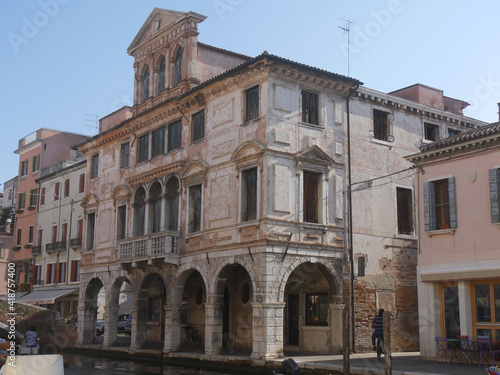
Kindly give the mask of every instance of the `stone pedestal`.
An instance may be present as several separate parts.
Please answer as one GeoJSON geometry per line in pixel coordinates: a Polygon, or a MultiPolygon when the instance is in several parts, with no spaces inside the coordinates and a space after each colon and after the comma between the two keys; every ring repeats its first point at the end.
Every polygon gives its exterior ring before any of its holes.
{"type": "Polygon", "coordinates": [[[180,318],[180,306],[169,306],[164,306],[165,316],[164,344],[164,350],[168,352],[174,352],[180,350],[181,335],[180,318]]]}
{"type": "Polygon", "coordinates": [[[252,302],[253,314],[253,328],[252,351],[251,358],[257,360],[265,360],[283,357],[283,334],[284,302],[268,302],[266,303],[252,302]]]}
{"type": "Polygon", "coordinates": [[[217,355],[222,353],[223,333],[223,303],[205,303],[205,354],[210,355],[217,355]]]}

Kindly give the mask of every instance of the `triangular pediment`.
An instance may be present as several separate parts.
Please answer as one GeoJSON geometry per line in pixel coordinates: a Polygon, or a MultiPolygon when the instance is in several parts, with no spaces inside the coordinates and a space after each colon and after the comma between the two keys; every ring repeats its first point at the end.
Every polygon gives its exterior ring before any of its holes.
{"type": "Polygon", "coordinates": [[[310,147],[302,150],[297,153],[295,157],[298,161],[306,161],[310,163],[329,164],[335,163],[334,161],[329,155],[316,145],[310,147]]]}
{"type": "Polygon", "coordinates": [[[135,49],[144,43],[169,29],[174,25],[176,25],[190,18],[198,23],[203,21],[207,17],[194,12],[184,12],[169,10],[158,8],[154,8],[128,48],[127,52],[132,55],[135,49]]]}

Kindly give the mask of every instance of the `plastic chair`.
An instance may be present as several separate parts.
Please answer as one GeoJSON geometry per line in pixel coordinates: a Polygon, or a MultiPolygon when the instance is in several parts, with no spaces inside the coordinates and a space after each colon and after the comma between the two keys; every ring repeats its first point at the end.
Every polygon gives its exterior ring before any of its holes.
{"type": "Polygon", "coordinates": [[[448,339],[445,337],[435,337],[437,347],[436,358],[436,364],[438,363],[439,353],[444,353],[445,358],[449,365],[451,362],[452,355],[454,350],[450,348],[448,343],[448,339]]]}
{"type": "Polygon", "coordinates": [[[500,358],[500,350],[493,350],[491,342],[491,339],[487,336],[478,336],[477,341],[479,348],[480,352],[479,359],[479,365],[480,367],[483,362],[484,359],[488,364],[487,360],[490,355],[491,357],[491,366],[495,366],[495,360],[498,358],[496,357],[500,358]]]}

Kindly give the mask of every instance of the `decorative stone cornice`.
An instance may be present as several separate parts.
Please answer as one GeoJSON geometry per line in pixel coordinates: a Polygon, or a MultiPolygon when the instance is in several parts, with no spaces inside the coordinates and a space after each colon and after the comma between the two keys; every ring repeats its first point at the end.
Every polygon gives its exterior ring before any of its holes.
{"type": "Polygon", "coordinates": [[[126,182],[132,186],[133,186],[150,181],[154,179],[160,178],[168,174],[174,173],[182,170],[185,164],[185,161],[181,161],[158,167],[126,179],[126,182]]]}

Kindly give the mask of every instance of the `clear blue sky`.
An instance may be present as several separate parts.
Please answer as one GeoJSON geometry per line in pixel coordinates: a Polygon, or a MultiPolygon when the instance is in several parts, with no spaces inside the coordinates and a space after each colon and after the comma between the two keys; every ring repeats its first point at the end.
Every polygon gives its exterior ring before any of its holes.
{"type": "Polygon", "coordinates": [[[444,90],[443,94],[472,103],[465,115],[490,122],[498,121],[497,104],[500,99],[499,42],[500,30],[500,1],[475,1],[395,0],[387,1],[361,0],[341,1],[329,0],[311,1],[241,0],[154,1],[40,0],[5,0],[0,17],[0,102],[2,106],[0,145],[1,149],[0,185],[18,174],[18,156],[14,154],[19,139],[42,127],[92,135],[96,130],[85,126],[85,114],[95,114],[100,118],[124,105],[132,105],[133,75],[133,58],[126,53],[127,48],[154,7],[201,13],[208,17],[200,26],[199,41],[222,48],[252,56],[258,55],[264,51],[347,76],[347,34],[337,27],[346,25],[345,19],[356,21],[351,27],[350,75],[364,82],[366,87],[388,92],[419,82],[444,90]]]}

